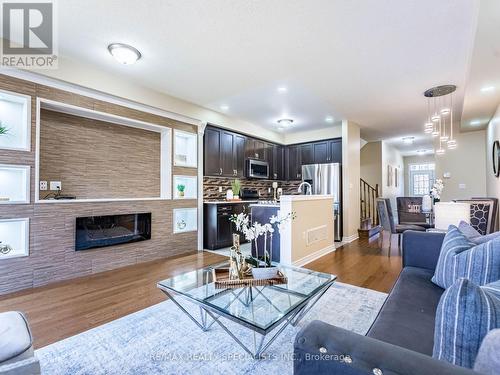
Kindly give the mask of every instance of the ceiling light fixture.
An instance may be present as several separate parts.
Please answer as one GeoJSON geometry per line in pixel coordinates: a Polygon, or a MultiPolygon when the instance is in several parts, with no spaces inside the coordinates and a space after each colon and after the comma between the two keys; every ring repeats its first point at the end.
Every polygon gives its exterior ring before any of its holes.
{"type": "Polygon", "coordinates": [[[133,64],[141,58],[142,54],[135,48],[129,45],[121,43],[113,43],[108,46],[108,50],[111,55],[120,63],[125,65],[129,65],[133,64]]]}
{"type": "Polygon", "coordinates": [[[326,116],[325,118],[325,122],[329,123],[333,123],[334,122],[334,118],[331,116],[326,116]]]}
{"type": "Polygon", "coordinates": [[[453,135],[453,94],[456,90],[456,85],[443,85],[428,89],[424,93],[424,95],[427,99],[427,120],[425,124],[424,132],[427,134],[431,134],[437,140],[436,153],[438,155],[442,155],[446,153],[445,145],[449,149],[457,148],[457,143],[453,135]]]}
{"type": "Polygon", "coordinates": [[[402,139],[404,144],[410,145],[413,144],[414,140],[415,137],[405,137],[403,138],[402,139]]]}
{"type": "Polygon", "coordinates": [[[279,127],[284,128],[288,128],[292,126],[293,124],[293,120],[291,119],[285,118],[283,119],[279,119],[277,122],[279,127]]]}
{"type": "Polygon", "coordinates": [[[482,92],[491,92],[495,90],[495,86],[487,86],[482,88],[479,90],[482,92]]]}
{"type": "Polygon", "coordinates": [[[288,91],[287,87],[283,86],[279,87],[278,87],[277,91],[280,93],[286,93],[288,91]]]}
{"type": "Polygon", "coordinates": [[[229,110],[229,106],[227,105],[221,105],[220,108],[222,111],[226,111],[229,110]]]}

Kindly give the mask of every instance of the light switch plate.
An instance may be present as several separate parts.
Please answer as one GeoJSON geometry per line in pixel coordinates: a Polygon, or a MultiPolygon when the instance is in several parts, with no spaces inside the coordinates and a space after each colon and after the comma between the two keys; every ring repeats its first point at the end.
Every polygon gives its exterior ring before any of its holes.
{"type": "Polygon", "coordinates": [[[61,181],[50,181],[50,190],[53,191],[62,190],[62,186],[61,181]]]}
{"type": "Polygon", "coordinates": [[[48,185],[47,181],[40,181],[39,184],[39,190],[44,191],[46,191],[48,189],[48,185]]]}
{"type": "Polygon", "coordinates": [[[458,185],[459,189],[466,189],[466,184],[462,183],[461,183],[458,185]]]}

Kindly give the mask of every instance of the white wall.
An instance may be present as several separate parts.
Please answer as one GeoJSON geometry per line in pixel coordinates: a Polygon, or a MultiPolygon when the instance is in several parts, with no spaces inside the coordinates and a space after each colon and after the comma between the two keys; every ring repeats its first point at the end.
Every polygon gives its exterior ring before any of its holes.
{"type": "Polygon", "coordinates": [[[441,201],[449,201],[455,199],[468,199],[474,196],[485,196],[486,192],[486,132],[483,130],[478,131],[455,134],[458,146],[456,150],[447,150],[445,154],[440,156],[436,154],[436,178],[443,178],[443,173],[450,173],[452,178],[443,179],[444,185],[444,189],[441,197],[441,201]]]}
{"type": "Polygon", "coordinates": [[[337,138],[342,136],[342,124],[340,123],[338,124],[333,124],[327,128],[307,131],[303,131],[294,133],[284,133],[284,144],[291,144],[314,141],[332,138],[337,138]]]}
{"type": "Polygon", "coordinates": [[[342,168],[343,178],[343,232],[345,240],[352,240],[358,237],[357,230],[360,224],[360,193],[359,189],[360,173],[360,127],[356,123],[345,120],[342,123],[342,140],[343,162],[342,168]]]}
{"type": "Polygon", "coordinates": [[[404,161],[401,152],[392,146],[391,146],[384,141],[382,141],[382,197],[391,199],[391,207],[395,218],[397,218],[397,212],[396,197],[400,196],[404,196],[404,161]],[[390,187],[387,183],[388,177],[388,165],[392,166],[392,183],[390,187]],[[396,187],[395,168],[399,169],[398,170],[397,186],[396,187]]]}
{"type": "Polygon", "coordinates": [[[360,160],[360,177],[368,183],[375,188],[378,183],[379,193],[381,195],[382,181],[382,142],[380,141],[366,143],[361,149],[360,160]]]}
{"type": "MultiPolygon", "coordinates": [[[[493,173],[492,148],[494,140],[500,141],[500,105],[497,109],[495,114],[488,125],[486,133],[485,155],[486,159],[486,188],[488,197],[495,197],[500,199],[500,178],[495,177],[493,173]]],[[[499,219],[496,223],[500,222],[500,211],[499,214],[499,219]]]]}

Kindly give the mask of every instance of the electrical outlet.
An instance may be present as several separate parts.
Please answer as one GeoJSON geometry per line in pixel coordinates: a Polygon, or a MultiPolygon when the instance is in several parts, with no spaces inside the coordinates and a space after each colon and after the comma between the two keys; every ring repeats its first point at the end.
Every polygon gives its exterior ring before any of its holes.
{"type": "Polygon", "coordinates": [[[50,190],[53,191],[62,190],[62,186],[61,181],[50,181],[50,190]]]}
{"type": "Polygon", "coordinates": [[[221,187],[220,185],[218,190],[220,194],[221,192],[222,194],[223,190],[222,185],[221,187]]]}
{"type": "Polygon", "coordinates": [[[47,181],[40,181],[39,184],[40,184],[39,186],[39,190],[44,191],[46,191],[48,189],[48,185],[47,181]]]}

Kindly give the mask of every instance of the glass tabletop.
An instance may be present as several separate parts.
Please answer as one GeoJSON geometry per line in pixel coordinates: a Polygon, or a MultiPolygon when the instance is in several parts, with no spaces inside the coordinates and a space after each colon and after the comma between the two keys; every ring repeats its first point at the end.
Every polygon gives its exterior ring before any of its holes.
{"type": "Polygon", "coordinates": [[[288,284],[269,286],[262,286],[249,288],[225,289],[214,288],[213,268],[224,268],[229,266],[229,261],[183,274],[159,282],[158,287],[164,291],[182,295],[203,306],[207,306],[225,316],[262,330],[268,330],[299,307],[306,303],[319,292],[335,281],[336,276],[291,266],[276,265],[288,280],[288,284]]]}

